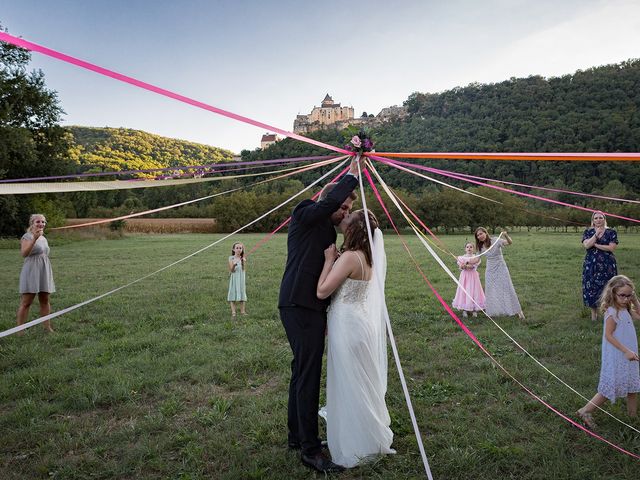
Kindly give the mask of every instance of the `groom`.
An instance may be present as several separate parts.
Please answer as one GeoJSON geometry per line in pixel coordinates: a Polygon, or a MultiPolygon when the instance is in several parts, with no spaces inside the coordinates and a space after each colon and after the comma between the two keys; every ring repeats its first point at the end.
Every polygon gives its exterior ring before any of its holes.
{"type": "Polygon", "coordinates": [[[319,300],[316,295],[317,284],[324,264],[324,250],[336,241],[337,236],[335,228],[350,211],[357,194],[353,191],[357,184],[358,157],[354,157],[348,173],[337,183],[329,184],[322,190],[318,202],[308,199],[298,204],[293,211],[287,239],[287,261],[281,284],[278,305],[282,322],[293,353],[288,404],[288,440],[290,449],[302,449],[301,459],[303,464],[322,472],[336,472],[344,470],[321,453],[321,442],[318,436],[318,414],[320,383],[327,317],[326,312],[329,300],[319,300]]]}

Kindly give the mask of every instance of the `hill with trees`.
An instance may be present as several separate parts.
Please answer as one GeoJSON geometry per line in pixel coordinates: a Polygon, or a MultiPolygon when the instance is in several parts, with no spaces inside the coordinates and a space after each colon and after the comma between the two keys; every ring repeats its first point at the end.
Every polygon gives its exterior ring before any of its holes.
{"type": "Polygon", "coordinates": [[[89,172],[135,170],[139,170],[179,166],[191,166],[227,162],[233,160],[233,153],[227,150],[197,143],[154,135],[143,131],[124,128],[100,128],[76,126],[67,127],[71,133],[75,144],[73,155],[78,171],[89,172]]]}
{"type": "MultiPolygon", "coordinates": [[[[59,125],[60,119],[63,112],[55,92],[46,88],[42,71],[28,71],[27,67],[30,60],[30,52],[0,41],[0,178],[11,178],[59,175],[72,172],[73,166],[68,154],[73,141],[70,133],[59,125]]],[[[46,195],[20,196],[0,195],[0,235],[16,235],[23,232],[30,213],[37,211],[49,213],[54,223],[62,220],[62,214],[52,199],[46,195]]]]}
{"type": "MultiPolygon", "coordinates": [[[[412,93],[404,103],[410,115],[378,126],[368,132],[376,142],[376,151],[431,152],[596,152],[640,152],[640,60],[630,60],[619,64],[602,66],[554,78],[536,76],[514,78],[493,84],[473,84],[437,93],[412,93]]],[[[46,88],[42,71],[27,72],[30,52],[0,42],[0,178],[16,178],[90,172],[137,170],[227,162],[233,158],[230,151],[123,128],[60,127],[63,110],[54,92],[46,88]]],[[[429,225],[449,230],[483,224],[491,227],[511,225],[562,226],[586,224],[589,214],[537,202],[456,181],[442,180],[501,202],[491,203],[451,190],[424,179],[380,165],[382,176],[429,225]]],[[[52,226],[63,222],[65,217],[110,216],[173,204],[255,182],[255,178],[165,188],[25,196],[0,196],[0,235],[17,235],[23,230],[30,211],[46,213],[52,226]]],[[[542,162],[411,160],[440,168],[496,179],[636,199],[640,188],[640,166],[633,162],[542,162]]],[[[248,222],[318,178],[318,171],[311,171],[292,179],[218,197],[213,201],[164,212],[163,216],[214,217],[225,232],[248,222]]],[[[285,139],[265,149],[241,152],[243,161],[327,154],[327,150],[290,139],[285,139]]],[[[638,219],[640,211],[634,204],[610,204],[559,193],[537,192],[559,200],[615,212],[638,219]]],[[[327,129],[311,133],[310,137],[342,147],[356,131],[353,127],[342,131],[327,129]]],[[[272,228],[286,217],[289,211],[280,211],[252,226],[253,230],[272,228]]]]}
{"type": "MultiPolygon", "coordinates": [[[[493,84],[473,84],[438,93],[412,93],[404,103],[409,113],[407,118],[384,124],[368,132],[376,140],[376,151],[410,152],[640,152],[640,60],[630,60],[619,64],[607,65],[548,79],[538,76],[511,79],[493,84]]],[[[440,177],[443,181],[504,202],[502,206],[479,200],[398,170],[380,166],[385,181],[402,192],[429,225],[451,228],[468,228],[478,224],[493,226],[517,225],[565,226],[588,222],[589,214],[532,201],[461,182],[440,177]]],[[[601,162],[416,160],[410,162],[484,177],[548,187],[636,199],[640,190],[640,165],[634,162],[601,162]]],[[[264,150],[241,152],[245,160],[318,154],[317,147],[286,139],[264,150]]],[[[640,217],[640,211],[633,205],[610,204],[565,194],[533,191],[540,195],[567,202],[619,213],[636,218],[640,217]]],[[[339,132],[327,130],[312,133],[313,138],[338,146],[344,145],[355,130],[339,132]]],[[[611,219],[612,224],[626,224],[611,219]]]]}
{"type": "MultiPolygon", "coordinates": [[[[608,65],[549,79],[538,76],[510,79],[496,84],[473,84],[439,93],[412,93],[404,103],[410,113],[406,119],[384,124],[370,131],[378,151],[407,152],[640,152],[640,60],[631,60],[620,64],[608,65]]],[[[603,191],[611,181],[622,181],[631,193],[638,193],[640,170],[633,163],[464,161],[450,160],[446,161],[429,161],[430,165],[460,172],[512,181],[561,186],[583,191],[603,191]]],[[[318,154],[318,147],[304,145],[297,141],[285,140],[262,151],[242,153],[246,159],[318,154]]],[[[341,147],[351,133],[325,130],[309,136],[341,147]]],[[[393,175],[393,185],[410,188],[418,186],[405,174],[393,175]]]]}

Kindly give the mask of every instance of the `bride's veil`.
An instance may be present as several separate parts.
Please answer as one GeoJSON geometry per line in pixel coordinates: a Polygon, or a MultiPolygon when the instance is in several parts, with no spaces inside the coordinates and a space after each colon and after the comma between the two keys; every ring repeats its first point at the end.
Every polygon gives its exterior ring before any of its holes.
{"type": "Polygon", "coordinates": [[[388,367],[386,333],[386,323],[388,315],[385,298],[385,282],[386,278],[387,262],[383,236],[380,228],[375,228],[373,238],[372,261],[373,266],[372,287],[373,289],[368,296],[369,310],[376,328],[376,350],[380,375],[380,380],[384,394],[387,388],[387,373],[388,367]]]}

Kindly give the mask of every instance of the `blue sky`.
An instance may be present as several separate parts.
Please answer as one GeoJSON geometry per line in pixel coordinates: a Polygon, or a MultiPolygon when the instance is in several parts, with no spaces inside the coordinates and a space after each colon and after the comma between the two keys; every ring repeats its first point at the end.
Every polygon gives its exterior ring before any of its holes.
{"type": "MultiPolygon", "coordinates": [[[[233,112],[291,131],[296,113],[308,113],[329,92],[337,102],[354,107],[357,116],[363,111],[376,114],[385,106],[400,105],[413,91],[437,92],[475,82],[487,83],[534,74],[556,76],[595,66],[640,57],[640,2],[633,0],[537,0],[495,0],[317,1],[113,0],[0,0],[0,22],[11,34],[233,112]]],[[[227,148],[235,152],[258,147],[263,131],[34,53],[31,66],[44,70],[47,86],[57,91],[65,112],[64,124],[136,128],[157,134],[227,148]]]]}

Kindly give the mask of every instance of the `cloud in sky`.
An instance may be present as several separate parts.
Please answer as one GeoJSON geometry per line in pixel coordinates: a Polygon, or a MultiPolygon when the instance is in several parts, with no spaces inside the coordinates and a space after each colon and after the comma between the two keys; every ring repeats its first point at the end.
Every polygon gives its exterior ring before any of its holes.
{"type": "Polygon", "coordinates": [[[540,74],[544,76],[559,76],[579,70],[610,63],[616,63],[640,56],[640,3],[632,1],[600,2],[591,9],[579,15],[521,38],[502,51],[499,58],[494,58],[487,68],[496,79],[526,76],[532,74],[540,74]]]}
{"type": "MultiPolygon", "coordinates": [[[[474,82],[497,82],[510,78],[532,75],[555,76],[639,56],[640,34],[640,3],[628,0],[521,0],[453,1],[406,0],[398,3],[379,0],[327,1],[311,3],[288,0],[261,1],[253,0],[187,0],[179,2],[140,0],[114,0],[107,2],[22,0],[3,5],[0,22],[12,34],[213,105],[290,131],[296,114],[309,112],[329,92],[336,101],[353,106],[356,112],[378,113],[382,107],[402,103],[413,91],[436,92],[474,82]]],[[[135,128],[154,133],[223,147],[236,151],[256,148],[264,131],[191,107],[33,53],[32,67],[43,69],[48,87],[58,92],[68,124],[135,128]]]]}

